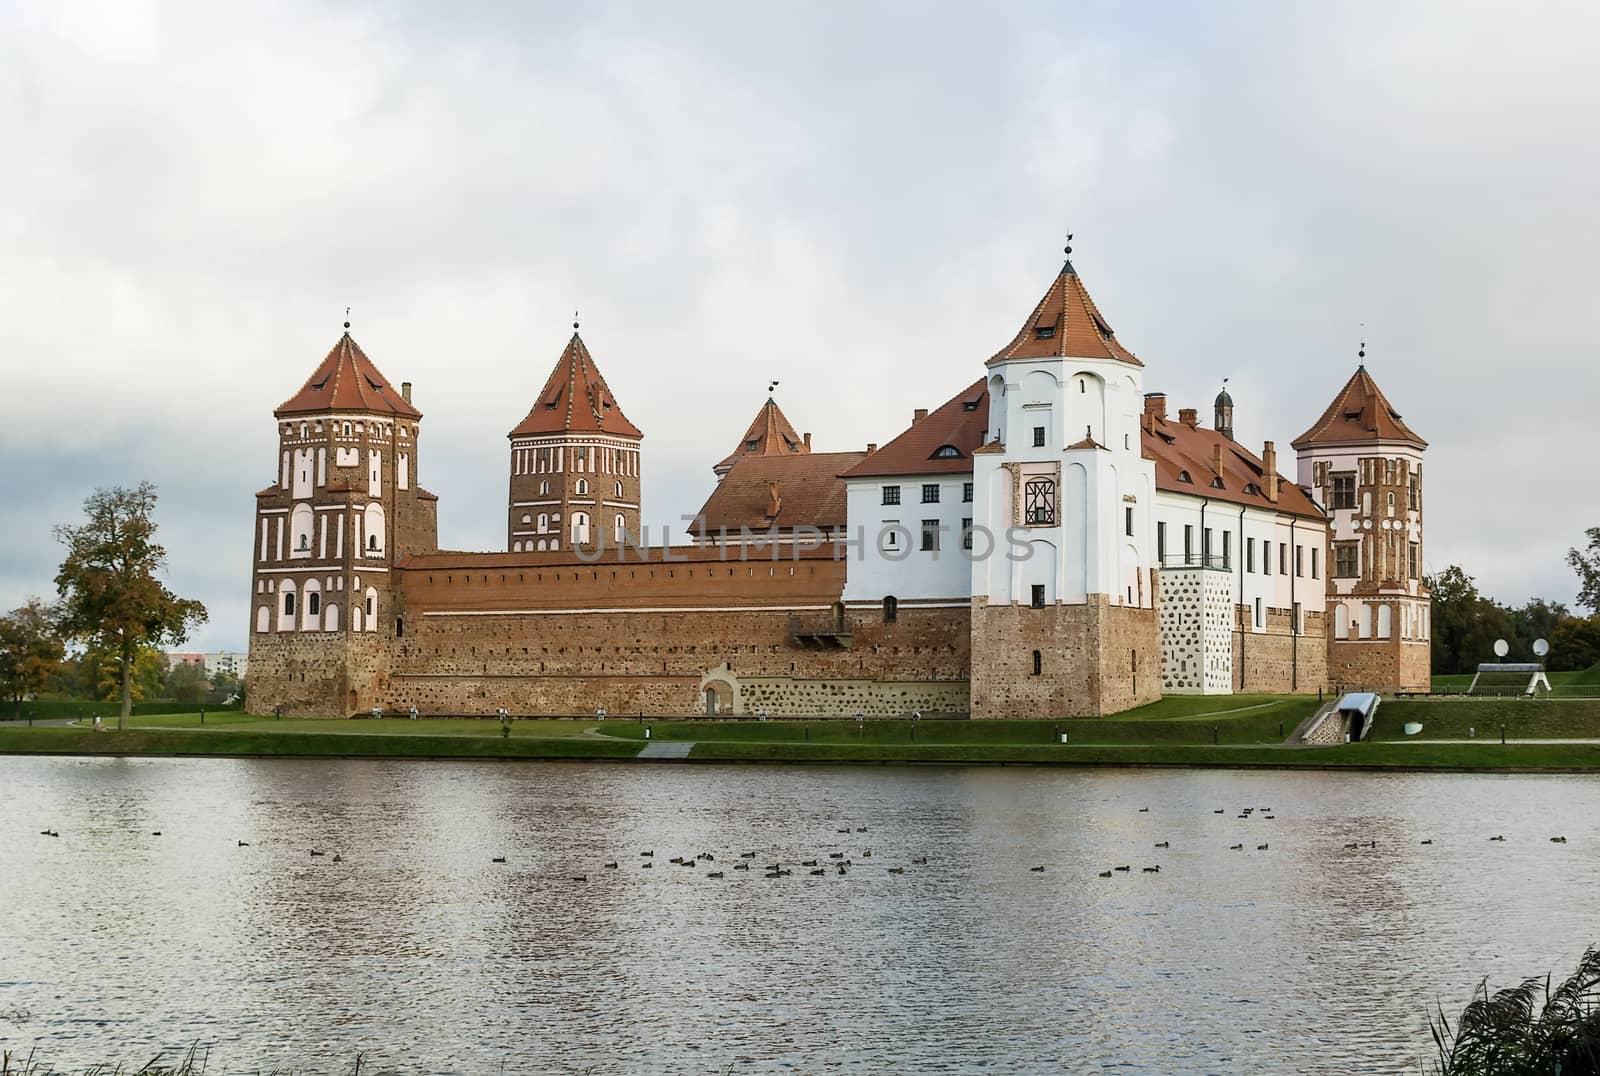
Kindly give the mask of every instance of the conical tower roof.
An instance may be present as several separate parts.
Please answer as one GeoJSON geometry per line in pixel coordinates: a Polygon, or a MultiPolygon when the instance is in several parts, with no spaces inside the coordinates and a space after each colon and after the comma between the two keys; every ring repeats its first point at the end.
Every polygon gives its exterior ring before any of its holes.
{"type": "Polygon", "coordinates": [[[343,412],[374,412],[419,419],[422,415],[387,380],[346,331],[299,391],[275,411],[276,416],[336,411],[343,412]]]}
{"type": "Polygon", "coordinates": [[[716,474],[724,474],[743,456],[769,456],[810,453],[810,447],[797,432],[770,395],[755,417],[736,449],[712,468],[716,474]]]}
{"type": "Polygon", "coordinates": [[[1399,412],[1393,408],[1363,364],[1359,367],[1315,424],[1291,444],[1296,451],[1317,444],[1335,444],[1388,441],[1410,444],[1424,450],[1428,444],[1404,423],[1399,412]]]}
{"type": "Polygon", "coordinates": [[[570,432],[602,433],[631,438],[642,438],[642,433],[624,415],[579,334],[575,331],[530,412],[508,436],[513,437],[570,432]]]}
{"type": "Polygon", "coordinates": [[[1143,363],[1116,340],[1113,330],[1098,310],[1072,263],[1068,260],[1011,342],[987,361],[991,364],[1011,359],[1070,357],[1116,360],[1139,366],[1143,363]]]}

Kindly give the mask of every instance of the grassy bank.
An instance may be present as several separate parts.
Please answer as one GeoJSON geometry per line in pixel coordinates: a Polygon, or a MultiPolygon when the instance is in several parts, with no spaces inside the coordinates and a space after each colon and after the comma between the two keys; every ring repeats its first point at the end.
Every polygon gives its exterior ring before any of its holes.
{"type": "Polygon", "coordinates": [[[1318,705],[1314,697],[1248,696],[1217,698],[1171,698],[1112,718],[996,721],[791,721],[615,720],[532,720],[516,722],[508,739],[494,720],[404,720],[276,719],[239,714],[182,714],[139,717],[125,733],[77,728],[0,726],[0,752],[24,754],[482,759],[633,759],[644,746],[647,726],[654,742],[692,742],[690,761],[731,762],[1132,765],[1501,770],[1600,770],[1600,744],[1499,744],[1499,723],[1505,720],[1509,738],[1600,737],[1600,702],[1529,700],[1392,700],[1381,706],[1372,742],[1319,749],[1282,746],[1283,737],[1318,705]],[[1405,737],[1401,728],[1407,720],[1423,723],[1422,736],[1405,737]],[[1478,730],[1474,743],[1439,742],[1466,738],[1470,728],[1478,730]]]}

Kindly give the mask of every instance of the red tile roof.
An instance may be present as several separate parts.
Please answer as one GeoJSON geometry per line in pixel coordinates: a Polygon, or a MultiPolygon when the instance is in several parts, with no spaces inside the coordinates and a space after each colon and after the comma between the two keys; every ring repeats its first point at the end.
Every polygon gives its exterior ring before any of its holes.
{"type": "Polygon", "coordinates": [[[1098,310],[1071,262],[1067,261],[1010,344],[988,359],[990,364],[1009,359],[1067,357],[1112,359],[1143,366],[1142,362],[1115,339],[1114,332],[1098,310]]]}
{"type": "Polygon", "coordinates": [[[1363,364],[1341,390],[1318,421],[1290,445],[1297,450],[1316,444],[1358,443],[1381,440],[1402,442],[1426,449],[1427,443],[1402,422],[1401,416],[1387,400],[1363,364]]]}
{"type": "Polygon", "coordinates": [[[519,425],[507,435],[512,437],[569,432],[605,433],[630,438],[642,438],[642,433],[624,415],[578,333],[574,333],[532,409],[519,425]]]}
{"type": "Polygon", "coordinates": [[[1278,501],[1270,502],[1266,495],[1266,472],[1261,459],[1213,429],[1190,426],[1182,422],[1149,416],[1142,420],[1142,455],[1155,463],[1157,489],[1320,519],[1326,517],[1302,488],[1280,476],[1278,501]],[[1221,488],[1212,484],[1219,476],[1213,466],[1219,446],[1221,450],[1221,488]],[[1191,481],[1185,482],[1179,476],[1186,472],[1191,481]]]}
{"type": "Polygon", "coordinates": [[[734,451],[713,467],[714,472],[722,476],[739,459],[747,455],[767,456],[810,453],[810,447],[796,432],[774,400],[769,396],[734,451]]]}
{"type": "Polygon", "coordinates": [[[294,414],[330,412],[374,412],[419,419],[422,415],[387,380],[346,331],[299,391],[275,411],[276,416],[283,417],[294,414]]]}
{"type": "Polygon", "coordinates": [[[987,427],[989,398],[985,380],[981,378],[846,472],[845,478],[903,475],[971,473],[972,469],[971,453],[982,445],[987,427]],[[939,458],[936,453],[947,446],[956,449],[959,455],[939,458]]]}
{"type": "Polygon", "coordinates": [[[712,492],[690,532],[699,535],[714,535],[722,528],[735,533],[742,526],[761,531],[774,527],[787,529],[808,526],[825,530],[847,525],[846,486],[841,474],[868,457],[865,452],[845,452],[739,457],[712,492]]]}

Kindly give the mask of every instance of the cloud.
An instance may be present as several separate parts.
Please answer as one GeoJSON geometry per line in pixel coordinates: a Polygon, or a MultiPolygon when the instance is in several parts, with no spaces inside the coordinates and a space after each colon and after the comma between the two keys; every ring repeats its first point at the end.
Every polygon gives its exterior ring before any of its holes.
{"type": "Polygon", "coordinates": [[[158,483],[175,585],[213,607],[201,646],[245,643],[251,494],[273,475],[272,411],[327,352],[349,305],[359,341],[390,378],[412,380],[425,418],[420,480],[440,494],[443,543],[489,549],[502,542],[507,432],[526,411],[565,342],[572,310],[626,413],[645,430],[645,515],[659,526],[695,509],[775,376],[785,411],[825,449],[882,442],[973,378],[1046,287],[1066,231],[1077,232],[1075,260],[1117,333],[1148,362],[1148,387],[1200,406],[1231,376],[1242,438],[1288,440],[1307,427],[1352,370],[1362,331],[1377,380],[1432,446],[1426,466],[1429,564],[1464,563],[1497,598],[1571,597],[1576,587],[1559,554],[1597,520],[1580,402],[1600,396],[1594,200],[1600,149],[1581,136],[1599,79],[1586,57],[1600,14],[1578,5],[1542,16],[1458,4],[1378,5],[1087,6],[786,8],[543,6],[300,4],[21,4],[1,13],[0,140],[0,366],[15,405],[0,430],[6,521],[0,605],[48,588],[57,555],[48,533],[94,485],[148,478],[158,483]]]}

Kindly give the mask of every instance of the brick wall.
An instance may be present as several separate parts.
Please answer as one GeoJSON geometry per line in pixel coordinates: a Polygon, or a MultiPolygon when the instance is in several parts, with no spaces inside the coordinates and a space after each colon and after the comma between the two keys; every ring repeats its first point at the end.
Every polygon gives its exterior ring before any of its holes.
{"type": "Polygon", "coordinates": [[[971,714],[973,718],[1099,716],[1159,699],[1159,629],[1156,610],[1110,606],[1103,595],[1094,595],[1085,605],[1054,605],[1039,609],[1021,605],[991,605],[982,597],[973,598],[971,714]],[[1040,652],[1040,674],[1033,673],[1033,652],[1040,652]]]}

